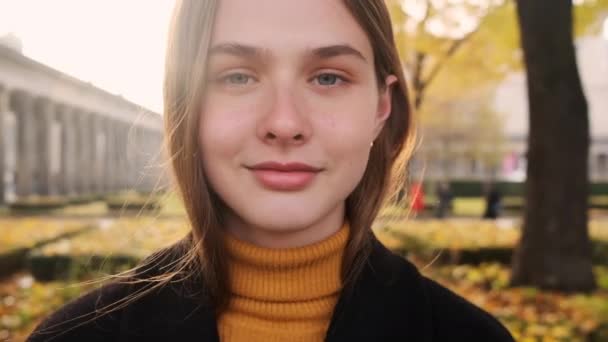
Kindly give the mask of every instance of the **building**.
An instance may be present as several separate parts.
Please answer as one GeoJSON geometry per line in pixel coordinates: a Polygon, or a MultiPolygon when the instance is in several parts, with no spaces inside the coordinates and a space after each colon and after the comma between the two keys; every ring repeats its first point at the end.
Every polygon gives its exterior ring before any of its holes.
{"type": "Polygon", "coordinates": [[[0,43],[0,203],[10,203],[35,197],[70,198],[87,198],[128,189],[151,191],[158,182],[163,183],[162,170],[153,166],[158,163],[162,141],[162,117],[125,99],[67,75],[24,56],[20,50],[21,43],[13,36],[6,36],[0,43]]]}
{"type": "MultiPolygon", "coordinates": [[[[422,179],[431,181],[440,179],[485,181],[490,180],[498,180],[520,182],[524,181],[526,176],[526,159],[528,128],[528,107],[525,71],[512,74],[500,83],[495,90],[490,106],[501,122],[499,132],[485,131],[492,125],[466,124],[464,129],[449,131],[457,123],[483,119],[484,115],[480,114],[484,109],[480,99],[481,90],[474,92],[471,97],[461,103],[450,104],[453,113],[445,117],[449,119],[441,125],[446,131],[439,134],[435,132],[423,132],[423,138],[410,165],[410,171],[414,179],[422,179]],[[491,138],[496,133],[496,139],[491,138]]],[[[591,142],[589,157],[590,181],[595,182],[608,182],[608,23],[605,35],[583,37],[576,41],[578,66],[589,107],[590,130],[591,142]]]]}
{"type": "MultiPolygon", "coordinates": [[[[596,182],[608,182],[608,41],[603,35],[579,38],[576,43],[578,66],[589,107],[590,130],[591,142],[589,160],[590,180],[596,182]]],[[[505,80],[497,89],[495,101],[495,109],[504,115],[504,130],[509,142],[501,172],[501,177],[508,180],[521,181],[525,179],[528,124],[528,106],[525,74],[517,72],[505,80]]]]}

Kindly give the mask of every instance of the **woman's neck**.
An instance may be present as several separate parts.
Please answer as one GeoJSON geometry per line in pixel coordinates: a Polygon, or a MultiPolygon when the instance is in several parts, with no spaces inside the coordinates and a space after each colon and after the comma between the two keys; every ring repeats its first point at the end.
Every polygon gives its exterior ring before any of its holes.
{"type": "MultiPolygon", "coordinates": [[[[313,244],[326,239],[336,233],[344,225],[345,212],[344,203],[342,203],[329,213],[310,225],[304,225],[290,224],[290,226],[269,228],[247,223],[240,217],[231,212],[226,218],[225,225],[230,234],[241,240],[260,247],[278,249],[301,247],[313,244]]],[[[286,221],[289,221],[289,217],[286,217],[286,221]]]]}

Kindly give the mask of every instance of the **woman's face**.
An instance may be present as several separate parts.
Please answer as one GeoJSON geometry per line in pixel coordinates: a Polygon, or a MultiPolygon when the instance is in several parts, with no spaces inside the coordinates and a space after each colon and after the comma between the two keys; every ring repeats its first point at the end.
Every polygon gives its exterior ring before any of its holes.
{"type": "MultiPolygon", "coordinates": [[[[210,185],[230,209],[227,218],[229,229],[238,235],[263,244],[259,235],[279,236],[308,230],[308,239],[317,240],[324,238],[323,232],[335,231],[342,222],[345,200],[362,178],[371,149],[370,144],[377,136],[390,112],[390,91],[379,89],[375,74],[372,48],[365,33],[340,0],[221,0],[218,10],[209,53],[207,86],[200,119],[199,137],[205,174],[210,185]]],[[[390,75],[382,84],[391,84],[396,78],[390,75]]]]}

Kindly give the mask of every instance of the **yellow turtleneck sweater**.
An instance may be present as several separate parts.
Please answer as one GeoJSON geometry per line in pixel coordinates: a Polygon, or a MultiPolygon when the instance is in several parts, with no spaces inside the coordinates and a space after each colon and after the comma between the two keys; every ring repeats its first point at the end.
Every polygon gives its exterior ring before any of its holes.
{"type": "Polygon", "coordinates": [[[230,258],[229,264],[232,297],[227,310],[219,317],[218,326],[221,342],[246,341],[262,341],[266,342],[281,341],[323,341],[341,288],[340,272],[343,254],[349,232],[349,226],[346,221],[340,230],[325,240],[305,247],[285,249],[271,249],[259,247],[239,240],[229,235],[227,239],[227,246],[230,258]]]}

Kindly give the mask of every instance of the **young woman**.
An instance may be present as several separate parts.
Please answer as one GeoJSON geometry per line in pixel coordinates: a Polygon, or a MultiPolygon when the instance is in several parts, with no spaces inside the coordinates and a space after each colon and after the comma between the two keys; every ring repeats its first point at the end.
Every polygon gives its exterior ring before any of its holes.
{"type": "Polygon", "coordinates": [[[154,254],[129,274],[64,306],[44,321],[30,337],[31,341],[65,341],[323,341],[513,341],[507,330],[492,316],[419,273],[412,264],[388,251],[375,239],[370,227],[391,188],[391,175],[402,174],[413,131],[404,77],[395,45],[387,8],[382,0],[180,0],[175,7],[168,44],[164,90],[166,142],[172,169],[192,227],[190,234],[179,243],[154,254]]]}

